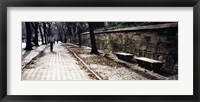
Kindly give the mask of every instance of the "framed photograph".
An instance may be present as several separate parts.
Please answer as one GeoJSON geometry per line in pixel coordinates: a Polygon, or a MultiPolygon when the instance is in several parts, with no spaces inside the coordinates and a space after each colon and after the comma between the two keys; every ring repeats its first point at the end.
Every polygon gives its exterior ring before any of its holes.
{"type": "Polygon", "coordinates": [[[198,68],[199,30],[200,19],[199,21],[200,4],[199,0],[121,0],[109,1],[103,0],[99,1],[85,0],[50,0],[46,1],[40,0],[29,1],[19,0],[7,0],[0,3],[0,11],[1,15],[0,20],[1,24],[0,29],[0,46],[1,50],[0,55],[0,73],[0,86],[0,95],[1,101],[11,102],[24,101],[75,101],[79,102],[83,100],[91,101],[125,101],[130,102],[134,101],[145,102],[161,102],[199,102],[199,72],[198,68]]]}

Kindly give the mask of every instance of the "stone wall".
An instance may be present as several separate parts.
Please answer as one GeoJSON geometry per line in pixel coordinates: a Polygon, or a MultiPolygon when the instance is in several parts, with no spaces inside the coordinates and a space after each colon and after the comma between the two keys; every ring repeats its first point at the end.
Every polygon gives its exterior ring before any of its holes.
{"type": "MultiPolygon", "coordinates": [[[[97,48],[106,51],[107,53],[124,52],[131,53],[139,57],[145,57],[162,61],[164,62],[163,68],[161,68],[171,72],[176,73],[178,72],[178,23],[168,23],[170,24],[166,24],[152,25],[140,27],[136,27],[106,31],[99,31],[95,33],[96,38],[96,42],[97,48]]],[[[82,34],[82,45],[89,46],[90,46],[90,37],[88,32],[82,34]]],[[[77,39],[73,39],[73,43],[78,43],[78,39],[76,38],[77,39]]]]}

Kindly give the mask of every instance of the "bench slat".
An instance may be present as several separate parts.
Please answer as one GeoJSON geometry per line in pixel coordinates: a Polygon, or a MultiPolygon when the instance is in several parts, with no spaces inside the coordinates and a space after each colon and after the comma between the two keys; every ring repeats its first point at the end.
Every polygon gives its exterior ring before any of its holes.
{"type": "Polygon", "coordinates": [[[151,63],[162,63],[164,62],[160,61],[148,58],[144,57],[135,57],[136,60],[139,60],[151,63]]]}
{"type": "Polygon", "coordinates": [[[116,54],[127,56],[133,56],[133,54],[122,52],[117,52],[116,54]]]}

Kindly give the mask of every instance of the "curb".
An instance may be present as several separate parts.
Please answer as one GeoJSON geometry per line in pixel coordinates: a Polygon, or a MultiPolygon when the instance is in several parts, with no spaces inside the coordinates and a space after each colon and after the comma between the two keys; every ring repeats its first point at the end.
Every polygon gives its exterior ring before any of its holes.
{"type": "MultiPolygon", "coordinates": [[[[38,51],[38,54],[31,58],[30,59],[29,61],[25,62],[24,62],[23,66],[21,63],[22,67],[22,69],[23,71],[25,67],[29,64],[30,64],[31,61],[35,58],[39,56],[44,50],[47,46],[46,46],[40,51],[38,51]]],[[[36,48],[36,50],[37,50],[37,49],[36,48]]],[[[23,61],[22,60],[22,62],[23,62],[23,61]]]]}

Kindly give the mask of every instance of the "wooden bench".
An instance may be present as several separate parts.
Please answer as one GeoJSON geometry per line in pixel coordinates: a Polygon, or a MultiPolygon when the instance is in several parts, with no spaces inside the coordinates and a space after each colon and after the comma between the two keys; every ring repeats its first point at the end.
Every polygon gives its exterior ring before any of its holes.
{"type": "Polygon", "coordinates": [[[132,62],[133,54],[122,52],[116,52],[116,54],[119,60],[120,59],[128,62],[132,62]]]}
{"type": "Polygon", "coordinates": [[[156,60],[144,57],[135,57],[136,60],[139,65],[139,66],[143,67],[147,69],[154,70],[152,71],[156,72],[160,71],[160,68],[162,68],[163,62],[161,61],[156,60]]]}

